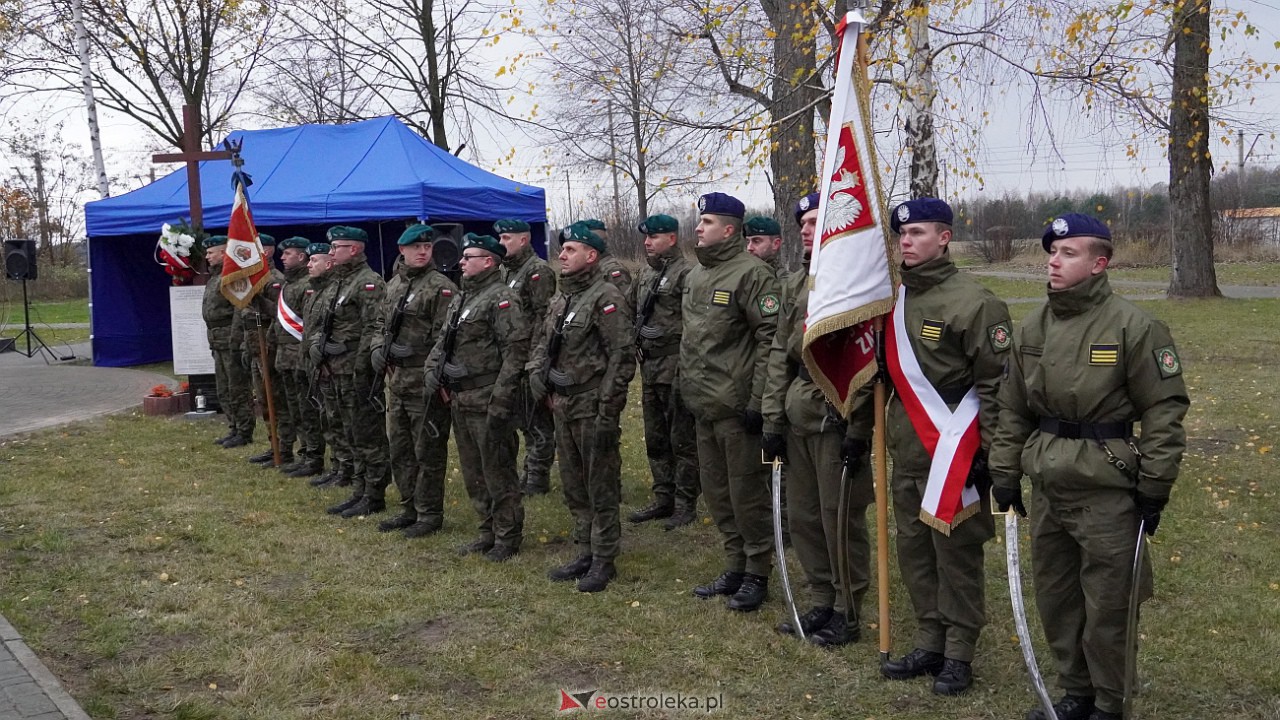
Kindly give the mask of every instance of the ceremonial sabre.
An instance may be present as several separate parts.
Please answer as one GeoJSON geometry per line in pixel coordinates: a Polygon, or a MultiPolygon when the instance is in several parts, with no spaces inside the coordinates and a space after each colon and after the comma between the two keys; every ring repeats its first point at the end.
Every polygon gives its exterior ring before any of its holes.
{"type": "Polygon", "coordinates": [[[789,607],[794,629],[796,636],[803,640],[805,636],[789,579],[783,536],[781,497],[782,465],[780,459],[776,458],[772,462],[772,501],[774,536],[777,561],[785,597],[789,607]]]}
{"type": "Polygon", "coordinates": [[[1006,514],[1005,537],[1008,584],[1015,623],[1024,661],[1034,688],[1049,720],[1057,720],[1056,712],[1037,664],[1026,615],[1020,570],[1019,533],[1018,514],[1011,507],[1006,514]]]}
{"type": "Polygon", "coordinates": [[[849,462],[843,462],[841,480],[838,498],[837,521],[837,552],[836,563],[837,577],[841,590],[844,595],[844,610],[848,622],[856,627],[860,621],[856,616],[850,590],[850,577],[851,573],[848,556],[848,505],[850,492],[849,487],[849,462]]]}
{"type": "Polygon", "coordinates": [[[1131,583],[1126,630],[1126,647],[1123,710],[1122,715],[1127,718],[1131,716],[1132,702],[1137,689],[1138,618],[1140,601],[1140,580],[1143,564],[1144,550],[1145,518],[1140,518],[1138,528],[1136,547],[1132,566],[1131,583]]]}

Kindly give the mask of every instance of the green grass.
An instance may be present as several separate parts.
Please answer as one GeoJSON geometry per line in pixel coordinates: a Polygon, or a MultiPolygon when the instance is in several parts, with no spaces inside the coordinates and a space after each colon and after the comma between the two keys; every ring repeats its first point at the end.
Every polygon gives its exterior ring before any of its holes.
{"type": "MultiPolygon", "coordinates": [[[[30,305],[32,325],[37,325],[43,323],[55,324],[60,323],[89,323],[88,303],[87,299],[61,301],[33,301],[30,305]]],[[[14,316],[9,319],[10,323],[22,323],[22,309],[19,301],[11,312],[14,316]]]]}
{"type": "MultiPolygon", "coordinates": [[[[862,628],[868,639],[835,652],[820,651],[772,632],[785,613],[779,587],[761,613],[744,617],[689,597],[688,591],[720,570],[719,534],[707,523],[666,534],[660,527],[625,525],[619,579],[603,594],[587,596],[545,580],[546,569],[570,557],[568,513],[556,494],[527,502],[525,551],[505,566],[456,556],[454,548],[473,537],[474,519],[454,463],[447,482],[446,532],[418,542],[375,532],[375,519],[339,521],[322,513],[344,490],[321,491],[243,462],[263,445],[227,452],[208,443],[223,428],[126,414],[0,444],[0,609],[94,718],[249,719],[531,718],[553,716],[560,689],[724,693],[730,718],[1018,718],[1034,703],[1015,642],[999,540],[987,547],[988,626],[979,645],[976,688],[960,699],[935,698],[925,682],[892,683],[878,679],[873,627],[862,628]]],[[[1193,399],[1182,476],[1152,547],[1158,596],[1144,607],[1140,718],[1279,718],[1280,580],[1274,387],[1280,386],[1278,300],[1146,302],[1176,333],[1193,399]]],[[[624,513],[648,500],[637,396],[624,419],[624,513]]],[[[907,649],[913,622],[894,566],[892,621],[895,655],[907,649]]],[[[863,625],[875,621],[874,589],[863,625]]],[[[1050,661],[1042,641],[1036,640],[1042,667],[1050,661]]]]}
{"type": "MultiPolygon", "coordinates": [[[[1240,263],[1220,263],[1216,265],[1218,284],[1236,285],[1274,286],[1280,284],[1280,263],[1272,262],[1245,262],[1240,263]]],[[[1169,282],[1170,270],[1166,267],[1144,267],[1140,268],[1120,268],[1110,272],[1117,279],[1130,280],[1169,282]]]]}

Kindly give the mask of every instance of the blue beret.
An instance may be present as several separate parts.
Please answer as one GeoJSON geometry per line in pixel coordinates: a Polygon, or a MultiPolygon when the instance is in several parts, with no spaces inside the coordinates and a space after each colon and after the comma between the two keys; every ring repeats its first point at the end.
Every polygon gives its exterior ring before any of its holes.
{"type": "Polygon", "coordinates": [[[596,249],[598,253],[603,254],[607,253],[605,242],[594,234],[588,226],[585,221],[578,221],[562,229],[560,236],[561,243],[570,242],[576,242],[584,244],[596,249]]]}
{"type": "Polygon", "coordinates": [[[604,222],[596,218],[589,218],[584,220],[578,221],[583,224],[590,230],[603,230],[607,231],[607,227],[604,222]]]}
{"type": "Polygon", "coordinates": [[[398,245],[403,246],[410,245],[415,243],[424,242],[428,243],[433,242],[434,236],[434,228],[427,224],[420,223],[412,225],[405,229],[397,241],[398,245]]]}
{"type": "Polygon", "coordinates": [[[530,232],[531,228],[528,222],[519,219],[511,218],[497,220],[493,225],[494,231],[499,234],[508,233],[519,233],[530,232]]]}
{"type": "Polygon", "coordinates": [[[890,220],[892,229],[895,233],[900,232],[901,225],[925,222],[939,222],[949,225],[953,224],[953,213],[951,208],[946,202],[936,198],[925,197],[909,200],[898,205],[891,214],[890,220]]]}
{"type": "Polygon", "coordinates": [[[202,242],[202,247],[206,249],[218,246],[222,246],[226,244],[228,240],[228,236],[224,235],[212,235],[205,238],[202,242]]]}
{"type": "Polygon", "coordinates": [[[276,246],[277,242],[274,236],[260,232],[258,235],[260,244],[265,247],[272,247],[276,246]]]}
{"type": "Polygon", "coordinates": [[[322,243],[311,243],[306,249],[308,255],[312,256],[320,254],[331,254],[331,248],[329,244],[321,242],[322,243]]]}
{"type": "Polygon", "coordinates": [[[801,223],[801,219],[807,211],[818,209],[820,205],[820,194],[817,192],[813,192],[800,199],[797,203],[794,214],[797,224],[801,223]]]}
{"type": "Polygon", "coordinates": [[[331,241],[338,240],[349,240],[367,243],[368,237],[367,232],[360,228],[345,226],[333,226],[327,232],[326,238],[331,241]]]}
{"type": "Polygon", "coordinates": [[[300,249],[306,251],[311,242],[308,239],[297,236],[292,236],[278,243],[277,247],[282,250],[289,249],[300,249]]]}
{"type": "Polygon", "coordinates": [[[1068,213],[1054,219],[1045,229],[1042,238],[1042,246],[1048,253],[1054,240],[1073,237],[1094,237],[1111,241],[1112,237],[1108,226],[1102,221],[1092,216],[1078,213],[1068,213]]]}
{"type": "Polygon", "coordinates": [[[774,218],[763,216],[755,216],[746,220],[743,225],[743,233],[745,237],[760,236],[780,236],[782,233],[780,224],[774,218]]]}
{"type": "Polygon", "coordinates": [[[463,242],[462,246],[464,250],[470,248],[480,249],[491,253],[495,255],[499,258],[505,258],[506,254],[506,249],[497,238],[487,235],[480,235],[473,233],[466,233],[463,238],[463,242]]]}
{"type": "Polygon", "coordinates": [[[666,233],[674,233],[678,232],[678,222],[674,217],[664,214],[657,214],[650,216],[638,225],[639,231],[646,235],[650,235],[666,233]]]}
{"type": "Polygon", "coordinates": [[[741,201],[734,197],[723,193],[713,192],[701,196],[698,201],[698,209],[701,214],[712,214],[733,217],[740,219],[745,216],[745,206],[741,201]]]}

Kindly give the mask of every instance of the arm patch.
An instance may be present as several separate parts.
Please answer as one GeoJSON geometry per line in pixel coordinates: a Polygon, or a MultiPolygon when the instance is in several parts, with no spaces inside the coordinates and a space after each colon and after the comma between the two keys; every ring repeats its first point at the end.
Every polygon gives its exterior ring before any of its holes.
{"type": "Polygon", "coordinates": [[[1173,345],[1169,345],[1155,350],[1154,356],[1162,380],[1180,375],[1182,370],[1180,360],[1173,345]]]}
{"type": "Polygon", "coordinates": [[[1012,333],[1008,322],[1000,322],[988,328],[988,333],[991,346],[994,352],[998,353],[1006,351],[1012,346],[1012,333]]]}

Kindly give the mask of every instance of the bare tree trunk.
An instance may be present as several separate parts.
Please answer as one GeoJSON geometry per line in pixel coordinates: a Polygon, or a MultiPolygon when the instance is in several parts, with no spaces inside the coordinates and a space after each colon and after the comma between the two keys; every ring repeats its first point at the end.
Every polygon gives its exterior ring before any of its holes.
{"type": "Polygon", "coordinates": [[[433,16],[434,0],[425,0],[420,7],[420,31],[424,44],[424,51],[427,67],[427,89],[430,99],[428,110],[432,132],[431,142],[446,151],[450,150],[446,127],[446,106],[444,97],[446,89],[441,81],[439,65],[440,44],[437,37],[438,33],[433,16]]]}
{"type": "Polygon", "coordinates": [[[932,108],[936,92],[929,35],[929,0],[911,0],[906,27],[910,51],[908,76],[906,80],[905,94],[910,104],[910,115],[905,129],[911,143],[910,193],[913,198],[936,197],[939,171],[932,108]]]}
{"type": "Polygon", "coordinates": [[[99,193],[102,198],[109,197],[110,193],[100,138],[99,126],[90,67],[90,58],[87,33],[83,20],[81,0],[73,0],[73,20],[78,53],[81,70],[81,77],[92,151],[99,193]]]}
{"type": "Polygon", "coordinates": [[[1210,0],[1188,0],[1174,13],[1172,30],[1174,59],[1170,128],[1170,176],[1172,271],[1168,295],[1176,297],[1219,297],[1214,259],[1210,197],[1211,158],[1209,149],[1208,88],[1210,44],[1210,0]]]}

